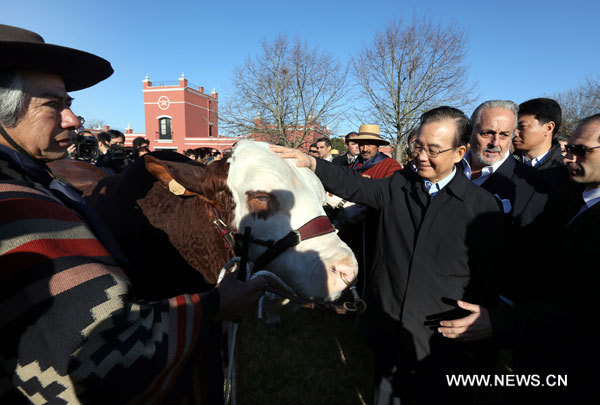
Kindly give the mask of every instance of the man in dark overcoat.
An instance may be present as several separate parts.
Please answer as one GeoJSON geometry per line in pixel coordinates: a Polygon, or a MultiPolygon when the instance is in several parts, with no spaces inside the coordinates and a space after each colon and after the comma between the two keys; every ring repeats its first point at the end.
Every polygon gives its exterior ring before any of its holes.
{"type": "Polygon", "coordinates": [[[489,100],[479,105],[474,111],[470,120],[472,131],[470,142],[471,148],[461,163],[466,177],[495,196],[505,212],[509,232],[508,243],[508,256],[513,261],[498,276],[496,284],[504,299],[514,302],[522,295],[527,293],[527,289],[521,289],[524,278],[536,278],[544,267],[539,265],[540,252],[547,248],[551,233],[555,231],[556,224],[555,217],[564,207],[561,199],[549,197],[556,195],[545,177],[535,169],[520,162],[510,152],[510,147],[517,125],[518,106],[510,100],[489,100]],[[545,234],[547,238],[539,238],[539,234],[545,234]]]}
{"type": "Polygon", "coordinates": [[[283,157],[297,158],[299,166],[311,167],[329,191],[344,198],[379,210],[381,218],[377,236],[377,245],[366,297],[368,307],[364,326],[375,353],[376,362],[375,403],[398,403],[400,399],[412,402],[428,403],[444,399],[445,403],[462,401],[459,393],[448,389],[446,374],[466,369],[475,370],[486,358],[475,353],[488,353],[472,346],[448,344],[436,330],[439,320],[455,318],[457,309],[454,300],[470,297],[478,303],[489,302],[488,292],[494,266],[501,262],[504,238],[502,213],[492,195],[468,181],[455,166],[463,158],[471,130],[468,118],[459,110],[449,107],[440,107],[427,112],[422,116],[418,137],[413,147],[416,153],[416,171],[399,171],[384,179],[368,179],[355,172],[305,155],[298,151],[277,147],[271,147],[283,157]]]}
{"type": "Polygon", "coordinates": [[[510,152],[510,146],[516,129],[518,106],[510,100],[491,100],[483,103],[474,110],[470,120],[472,131],[470,142],[471,149],[465,156],[462,162],[464,174],[473,182],[485,189],[495,196],[501,204],[504,212],[510,216],[510,220],[515,226],[522,227],[529,225],[542,213],[548,202],[548,186],[540,174],[534,169],[516,160],[510,152]]]}

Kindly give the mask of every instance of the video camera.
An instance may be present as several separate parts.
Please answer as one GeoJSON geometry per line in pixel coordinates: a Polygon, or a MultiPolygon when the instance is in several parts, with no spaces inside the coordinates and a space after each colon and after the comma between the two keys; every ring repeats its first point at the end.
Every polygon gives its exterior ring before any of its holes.
{"type": "Polygon", "coordinates": [[[90,162],[97,160],[99,155],[98,144],[97,139],[90,133],[86,131],[82,131],[77,133],[77,132],[73,134],[72,141],[75,146],[75,151],[72,156],[75,159],[82,160],[90,162]]]}
{"type": "Polygon", "coordinates": [[[106,153],[110,159],[110,167],[114,169],[118,173],[124,169],[135,160],[134,152],[132,148],[119,145],[110,145],[110,146],[106,153]]]}

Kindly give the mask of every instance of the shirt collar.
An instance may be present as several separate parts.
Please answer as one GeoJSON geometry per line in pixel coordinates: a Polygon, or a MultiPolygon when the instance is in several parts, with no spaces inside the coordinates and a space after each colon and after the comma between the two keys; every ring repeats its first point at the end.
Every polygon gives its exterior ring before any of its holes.
{"type": "MultiPolygon", "coordinates": [[[[478,185],[482,184],[505,162],[509,155],[509,151],[507,150],[503,158],[492,165],[483,167],[481,174],[481,176],[474,180],[471,181],[478,185]]],[[[471,155],[471,151],[468,151],[463,158],[464,166],[463,172],[467,179],[471,180],[471,176],[472,172],[470,163],[471,155]]]]}
{"type": "Polygon", "coordinates": [[[443,179],[435,183],[433,183],[425,179],[423,179],[425,187],[431,196],[433,197],[447,185],[453,178],[457,172],[456,167],[453,167],[453,171],[447,176],[443,179]]]}
{"type": "Polygon", "coordinates": [[[590,208],[595,204],[600,202],[600,188],[595,188],[593,189],[585,190],[583,193],[583,199],[587,207],[590,208]]]}
{"type": "Polygon", "coordinates": [[[545,161],[549,154],[551,149],[546,152],[532,159],[527,158],[524,154],[521,154],[522,158],[522,162],[527,165],[533,167],[535,167],[539,165],[545,161]]]}

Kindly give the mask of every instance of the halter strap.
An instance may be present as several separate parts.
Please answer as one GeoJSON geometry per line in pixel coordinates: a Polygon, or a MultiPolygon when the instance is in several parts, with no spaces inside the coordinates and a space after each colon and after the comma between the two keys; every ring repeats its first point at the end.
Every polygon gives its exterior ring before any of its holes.
{"type": "Polygon", "coordinates": [[[263,267],[289,248],[298,245],[301,241],[320,236],[330,233],[335,232],[335,229],[329,220],[326,216],[319,216],[312,219],[296,230],[290,232],[282,238],[277,241],[258,257],[255,261],[255,266],[258,268],[263,267]]]}

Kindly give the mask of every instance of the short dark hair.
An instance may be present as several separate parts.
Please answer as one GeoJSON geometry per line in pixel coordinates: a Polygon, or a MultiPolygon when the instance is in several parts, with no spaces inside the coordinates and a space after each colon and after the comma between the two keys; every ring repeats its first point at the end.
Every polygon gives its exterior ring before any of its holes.
{"type": "Polygon", "coordinates": [[[151,142],[147,139],[143,137],[139,136],[140,137],[136,137],[132,142],[132,145],[134,149],[138,149],[142,147],[142,145],[149,145],[150,143],[151,142]]]}
{"type": "Polygon", "coordinates": [[[315,147],[313,148],[318,148],[316,141],[315,143],[310,144],[309,149],[315,147]]]}
{"type": "Polygon", "coordinates": [[[352,131],[353,132],[349,132],[345,137],[345,143],[348,144],[349,140],[354,137],[356,137],[359,135],[356,132],[352,131]]]}
{"type": "Polygon", "coordinates": [[[104,132],[99,133],[97,137],[99,141],[106,145],[110,144],[111,139],[120,138],[126,139],[123,133],[117,130],[109,130],[104,132]]]}
{"type": "MultiPolygon", "coordinates": [[[[587,124],[597,121],[600,123],[600,113],[598,113],[591,116],[586,117],[578,121],[575,130],[587,124]]],[[[599,132],[598,141],[599,143],[600,141],[600,134],[599,132]]]]}
{"type": "Polygon", "coordinates": [[[329,138],[322,137],[322,138],[317,139],[315,143],[324,142],[327,147],[332,147],[331,142],[329,138]]]}
{"type": "Polygon", "coordinates": [[[542,125],[552,121],[556,124],[553,130],[553,137],[557,133],[562,121],[562,111],[560,105],[555,100],[548,98],[536,98],[524,102],[519,105],[518,116],[527,115],[533,115],[542,125]]]}
{"type": "Polygon", "coordinates": [[[455,122],[456,129],[452,147],[456,148],[460,146],[466,146],[471,135],[471,126],[468,117],[460,110],[456,108],[448,106],[442,106],[430,110],[422,114],[420,118],[419,134],[423,125],[430,122],[437,122],[447,120],[451,120],[455,122]]]}

